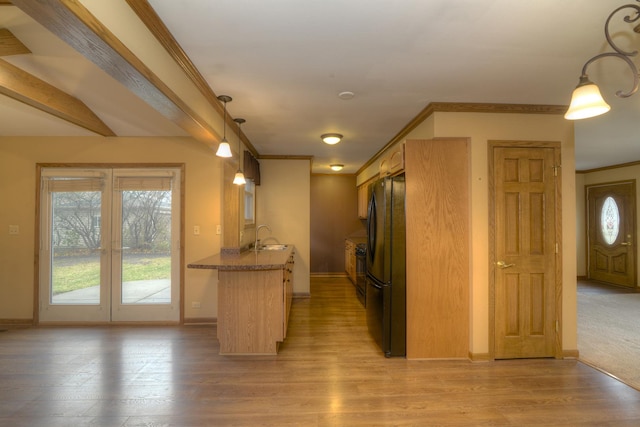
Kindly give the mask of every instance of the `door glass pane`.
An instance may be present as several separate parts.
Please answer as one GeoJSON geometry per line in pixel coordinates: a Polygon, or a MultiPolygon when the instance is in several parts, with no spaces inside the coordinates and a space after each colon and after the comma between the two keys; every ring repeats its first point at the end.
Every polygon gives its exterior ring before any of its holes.
{"type": "Polygon", "coordinates": [[[121,255],[122,281],[121,286],[122,304],[171,304],[171,201],[172,195],[171,191],[139,191],[123,190],[122,195],[122,223],[121,234],[122,250],[121,255]]]}
{"type": "Polygon", "coordinates": [[[602,207],[601,216],[601,230],[603,237],[607,244],[612,245],[616,240],[619,233],[620,221],[619,209],[615,201],[612,197],[607,197],[602,207]]]}
{"type": "Polygon", "coordinates": [[[100,304],[100,294],[101,196],[101,191],[86,191],[82,192],[52,192],[51,259],[50,291],[51,304],[100,304]]]}

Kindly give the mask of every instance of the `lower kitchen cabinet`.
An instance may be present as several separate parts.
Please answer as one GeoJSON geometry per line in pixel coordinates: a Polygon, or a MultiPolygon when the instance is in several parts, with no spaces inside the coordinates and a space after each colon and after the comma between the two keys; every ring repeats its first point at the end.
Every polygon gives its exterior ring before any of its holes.
{"type": "Polygon", "coordinates": [[[357,280],[356,273],[356,255],[355,250],[356,246],[354,242],[350,240],[345,240],[345,270],[349,278],[355,286],[357,280]]]}
{"type": "Polygon", "coordinates": [[[294,256],[292,252],[283,268],[259,270],[219,270],[218,295],[218,316],[217,333],[220,344],[220,354],[277,354],[278,346],[286,337],[290,311],[293,297],[293,278],[294,256]]]}

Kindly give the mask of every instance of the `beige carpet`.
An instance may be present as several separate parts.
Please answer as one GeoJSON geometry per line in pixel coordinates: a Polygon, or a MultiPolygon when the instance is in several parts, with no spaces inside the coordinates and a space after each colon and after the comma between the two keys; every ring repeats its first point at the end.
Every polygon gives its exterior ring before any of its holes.
{"type": "Polygon", "coordinates": [[[607,293],[584,291],[578,290],[578,347],[580,360],[612,375],[629,385],[640,390],[640,293],[607,293]]]}

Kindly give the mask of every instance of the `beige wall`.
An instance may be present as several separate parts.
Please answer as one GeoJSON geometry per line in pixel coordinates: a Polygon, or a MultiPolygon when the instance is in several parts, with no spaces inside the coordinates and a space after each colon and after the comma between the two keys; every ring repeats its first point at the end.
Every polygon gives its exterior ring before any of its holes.
{"type": "MultiPolygon", "coordinates": [[[[190,138],[121,138],[85,137],[0,137],[0,319],[31,319],[33,315],[34,281],[34,247],[36,200],[36,163],[185,163],[185,216],[183,220],[185,227],[185,264],[218,252],[220,247],[220,236],[216,234],[216,225],[221,223],[220,185],[222,161],[205,145],[190,138]],[[8,235],[8,224],[20,226],[20,235],[8,235]],[[200,236],[193,235],[193,225],[200,225],[200,236]]],[[[217,312],[216,270],[194,270],[185,268],[185,318],[197,318],[216,317],[217,312]],[[190,308],[192,300],[202,302],[199,310],[190,308]]]]}
{"type": "MultiPolygon", "coordinates": [[[[489,353],[489,239],[488,141],[497,140],[542,141],[561,141],[562,169],[562,218],[563,243],[562,248],[563,270],[563,297],[562,306],[563,318],[562,349],[569,352],[577,350],[576,264],[576,228],[574,222],[576,215],[574,145],[573,124],[559,115],[552,115],[436,112],[410,133],[405,139],[426,139],[436,137],[469,137],[471,141],[471,276],[471,333],[470,352],[479,355],[489,353]]],[[[377,162],[360,173],[357,182],[363,182],[375,172],[377,162]]]]}
{"type": "Polygon", "coordinates": [[[308,295],[310,291],[310,167],[310,160],[272,159],[260,159],[261,179],[262,184],[257,187],[257,195],[256,224],[266,224],[270,226],[271,234],[265,229],[260,230],[260,238],[263,243],[280,243],[293,244],[296,249],[294,276],[294,293],[300,295],[308,295]]]}
{"type": "MultiPolygon", "coordinates": [[[[576,224],[577,238],[576,242],[577,250],[577,272],[578,276],[587,276],[586,246],[587,245],[586,226],[586,212],[585,187],[589,185],[607,183],[628,180],[636,180],[636,192],[639,192],[638,181],[640,181],[640,165],[634,165],[632,166],[622,167],[609,169],[587,173],[576,174],[576,189],[575,196],[577,209],[576,212],[576,224]]],[[[636,194],[636,212],[640,212],[640,194],[636,194]]],[[[635,242],[640,242],[640,227],[637,227],[635,242]]],[[[640,251],[637,252],[637,265],[640,265],[640,251]]]]}

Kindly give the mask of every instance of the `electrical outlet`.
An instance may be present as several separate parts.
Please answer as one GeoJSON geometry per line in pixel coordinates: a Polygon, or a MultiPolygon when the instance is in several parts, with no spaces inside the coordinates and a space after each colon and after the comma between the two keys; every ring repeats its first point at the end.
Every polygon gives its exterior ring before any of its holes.
{"type": "Polygon", "coordinates": [[[216,234],[219,235],[221,234],[221,225],[217,225],[216,228],[216,234]]]}
{"type": "Polygon", "coordinates": [[[196,309],[200,309],[201,307],[201,303],[198,301],[193,301],[191,307],[192,305],[192,308],[196,309]]]}
{"type": "Polygon", "coordinates": [[[195,235],[200,235],[200,227],[197,225],[195,225],[193,229],[194,236],[195,235]]]}
{"type": "Polygon", "coordinates": [[[9,234],[12,235],[18,235],[19,233],[19,225],[9,225],[9,234]]]}

